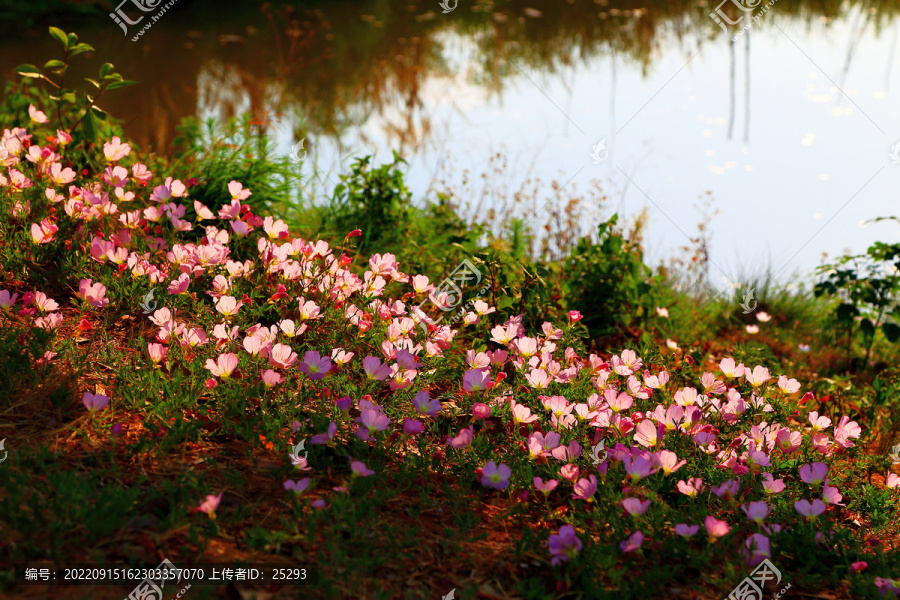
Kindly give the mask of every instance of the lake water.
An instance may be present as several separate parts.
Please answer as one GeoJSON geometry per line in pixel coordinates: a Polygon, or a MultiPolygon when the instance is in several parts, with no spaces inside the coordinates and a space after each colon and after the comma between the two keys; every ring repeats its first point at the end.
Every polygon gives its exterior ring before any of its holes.
{"type": "MultiPolygon", "coordinates": [[[[280,153],[289,154],[300,139],[309,153],[301,168],[309,174],[314,165],[328,174],[320,181],[326,190],[348,166],[350,156],[370,154],[385,162],[396,149],[408,160],[408,183],[416,198],[434,197],[435,189],[452,189],[476,219],[492,208],[526,217],[539,229],[572,193],[587,199],[572,217],[590,232],[600,215],[633,216],[646,207],[650,219],[644,238],[651,264],[669,257],[696,235],[704,197],[720,212],[709,222],[711,282],[724,285],[767,267],[783,281],[815,269],[824,253],[861,252],[874,240],[895,240],[896,225],[863,221],[897,213],[900,166],[900,71],[896,60],[900,22],[897,2],[760,1],[752,11],[732,0],[722,5],[680,1],[494,2],[461,0],[445,14],[438,2],[333,2],[268,9],[238,2],[226,12],[211,4],[181,0],[136,41],[131,40],[144,23],[129,27],[129,37],[106,15],[56,25],[75,31],[99,50],[93,62],[111,60],[126,77],[141,81],[101,105],[127,122],[126,131],[146,148],[167,152],[180,116],[225,116],[248,110],[271,122],[270,132],[280,153]],[[739,22],[725,33],[709,14],[739,22]],[[527,201],[511,202],[514,192],[525,189],[527,201]]],[[[7,73],[18,64],[54,57],[55,48],[42,31],[20,31],[0,42],[0,66],[7,73]]]]}

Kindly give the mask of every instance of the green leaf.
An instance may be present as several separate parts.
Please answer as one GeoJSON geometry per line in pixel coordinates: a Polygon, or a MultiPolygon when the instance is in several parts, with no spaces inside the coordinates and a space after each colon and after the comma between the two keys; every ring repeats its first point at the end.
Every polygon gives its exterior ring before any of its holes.
{"type": "Polygon", "coordinates": [[[101,109],[95,106],[91,110],[95,117],[100,120],[105,121],[107,120],[107,113],[101,109]]]}
{"type": "Polygon", "coordinates": [[[62,44],[68,50],[69,46],[67,35],[64,31],[56,27],[50,26],[49,28],[49,32],[51,36],[62,44]]]}
{"type": "Polygon", "coordinates": [[[39,68],[35,66],[27,64],[23,64],[16,68],[15,72],[26,77],[40,78],[44,77],[39,68]]]}
{"type": "Polygon", "coordinates": [[[83,121],[85,138],[91,142],[97,142],[97,125],[93,113],[89,111],[85,116],[83,121]]]}
{"type": "Polygon", "coordinates": [[[875,327],[873,322],[869,318],[865,318],[860,321],[860,326],[864,333],[869,337],[873,336],[875,332],[875,327]]]}
{"type": "Polygon", "coordinates": [[[42,70],[47,70],[52,72],[61,73],[65,71],[67,67],[66,63],[57,59],[53,59],[46,62],[42,70]]]}
{"type": "Polygon", "coordinates": [[[514,302],[513,298],[509,296],[505,296],[499,300],[497,304],[497,309],[503,310],[512,306],[514,302]]]}
{"type": "Polygon", "coordinates": [[[136,84],[138,81],[126,80],[121,81],[117,81],[112,83],[106,87],[106,90],[112,90],[136,84]]]}
{"type": "Polygon", "coordinates": [[[93,85],[98,89],[101,89],[101,85],[95,80],[90,78],[85,78],[85,80],[93,85]]]}
{"type": "Polygon", "coordinates": [[[75,56],[82,53],[87,52],[92,52],[96,50],[88,44],[84,43],[80,43],[70,49],[69,56],[75,56]]]}
{"type": "Polygon", "coordinates": [[[847,323],[852,322],[854,318],[860,314],[858,308],[852,304],[842,303],[836,311],[837,320],[843,323],[847,323]]]}
{"type": "Polygon", "coordinates": [[[75,45],[76,40],[77,42],[78,36],[74,33],[69,33],[67,39],[67,46],[66,44],[67,49],[70,48],[75,45]]]}
{"type": "Polygon", "coordinates": [[[114,67],[115,66],[111,63],[104,63],[100,68],[100,77],[105,77],[114,67]]]}
{"type": "Polygon", "coordinates": [[[897,342],[900,337],[900,325],[893,323],[885,323],[881,326],[886,338],[891,342],[897,342]]]}

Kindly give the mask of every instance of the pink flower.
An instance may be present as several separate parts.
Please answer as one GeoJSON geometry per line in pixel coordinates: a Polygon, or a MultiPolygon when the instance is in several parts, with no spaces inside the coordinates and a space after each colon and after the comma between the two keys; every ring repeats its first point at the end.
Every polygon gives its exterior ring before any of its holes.
{"type": "Polygon", "coordinates": [[[888,488],[895,488],[900,487],[900,476],[892,472],[888,472],[886,476],[886,484],[888,488]]]}
{"type": "Polygon", "coordinates": [[[237,181],[233,180],[228,183],[227,187],[232,199],[236,200],[241,201],[249,197],[253,193],[247,189],[243,189],[242,184],[237,181]]]}
{"type": "Polygon", "coordinates": [[[374,380],[382,381],[391,375],[391,368],[386,364],[382,364],[380,360],[376,357],[368,356],[363,361],[363,368],[368,378],[374,380]]]}
{"type": "Polygon", "coordinates": [[[676,534],[685,538],[689,538],[696,534],[699,530],[699,525],[678,524],[674,528],[676,534]]]}
{"type": "Polygon", "coordinates": [[[830,427],[832,423],[831,419],[824,416],[820,416],[817,412],[814,411],[809,413],[808,419],[814,431],[821,431],[830,427]]]}
{"type": "Polygon", "coordinates": [[[675,485],[679,491],[692,499],[705,489],[705,486],[700,478],[691,478],[686,481],[680,481],[675,485]]]}
{"type": "Polygon", "coordinates": [[[737,366],[736,366],[733,358],[724,358],[719,364],[720,369],[726,377],[732,378],[737,377],[743,377],[745,370],[743,363],[737,366]]]}
{"type": "Polygon", "coordinates": [[[548,540],[549,550],[553,558],[550,564],[557,565],[570,560],[575,557],[582,548],[582,543],[575,533],[574,527],[570,525],[565,525],[560,528],[558,534],[551,534],[548,540]]]}
{"type": "MultiPolygon", "coordinates": [[[[298,358],[297,354],[292,349],[289,345],[278,343],[271,348],[269,358],[269,363],[273,366],[281,368],[288,368],[295,364],[298,358]]],[[[254,337],[253,339],[258,339],[254,337]]]]}
{"type": "Polygon", "coordinates": [[[155,343],[148,343],[148,354],[153,364],[159,364],[164,358],[168,350],[161,344],[155,343]]]}
{"type": "Polygon", "coordinates": [[[462,429],[460,432],[455,438],[448,438],[447,442],[452,448],[461,449],[467,447],[472,444],[473,436],[473,426],[470,425],[470,428],[462,429]]]}
{"type": "Polygon", "coordinates": [[[823,493],[823,498],[826,503],[830,504],[841,505],[840,502],[843,496],[839,493],[837,488],[829,485],[829,481],[827,478],[824,482],[823,493]]]}
{"type": "Polygon", "coordinates": [[[108,162],[115,162],[128,155],[131,150],[130,146],[126,143],[122,143],[119,137],[115,136],[111,141],[105,143],[103,147],[104,154],[108,162]]]}
{"type": "Polygon", "coordinates": [[[654,447],[658,443],[657,428],[656,424],[651,419],[647,419],[640,422],[636,428],[634,438],[636,442],[646,447],[650,448],[654,447]]]}
{"type": "Polygon", "coordinates": [[[575,494],[572,495],[573,499],[578,499],[587,501],[591,501],[593,495],[596,491],[597,487],[597,479],[595,475],[591,474],[587,479],[579,479],[574,487],[575,494]]]}
{"type": "Polygon", "coordinates": [[[228,296],[222,296],[216,304],[216,310],[224,316],[229,317],[236,315],[243,303],[238,301],[234,297],[228,296]]]}
{"type": "Polygon", "coordinates": [[[93,394],[85,392],[82,401],[87,409],[92,412],[98,411],[103,409],[109,404],[109,398],[102,394],[93,394]]]}
{"type": "Polygon", "coordinates": [[[474,403],[472,411],[474,420],[486,419],[490,417],[491,413],[491,408],[487,404],[481,403],[474,403]]]}
{"type": "Polygon", "coordinates": [[[851,564],[851,570],[856,573],[862,572],[863,570],[867,569],[869,565],[866,561],[859,561],[851,564]]]}
{"type": "Polygon", "coordinates": [[[774,479],[770,473],[763,473],[762,476],[763,480],[762,484],[765,492],[768,494],[773,494],[781,492],[785,489],[785,485],[783,479],[774,479]]]}
{"type": "Polygon", "coordinates": [[[30,230],[31,237],[35,244],[46,244],[51,242],[55,239],[55,235],[58,231],[58,226],[57,226],[47,219],[43,219],[40,224],[32,223],[30,230]]]}
{"type": "Polygon", "coordinates": [[[644,540],[643,534],[639,531],[633,534],[625,541],[620,543],[620,548],[623,552],[628,553],[632,552],[640,548],[644,540]]]}
{"type": "Polygon", "coordinates": [[[770,379],[771,377],[768,369],[759,365],[757,365],[752,372],[746,369],[744,374],[747,381],[755,388],[761,385],[770,379]]]}
{"type": "Polygon", "coordinates": [[[816,499],[811,503],[806,500],[802,500],[795,502],[794,506],[797,512],[802,515],[807,517],[810,521],[814,519],[825,511],[826,505],[823,501],[816,499]]]}
{"type": "Polygon", "coordinates": [[[48,119],[45,113],[36,109],[36,108],[33,104],[29,104],[28,111],[30,120],[34,123],[39,124],[47,123],[48,119]]]}
{"type": "Polygon", "coordinates": [[[570,482],[574,482],[578,479],[579,471],[580,473],[578,466],[573,464],[564,464],[560,469],[560,473],[563,478],[570,482]]]}
{"type": "Polygon", "coordinates": [[[262,380],[266,388],[270,389],[282,381],[282,376],[278,373],[272,369],[268,369],[261,373],[262,380]]]}
{"type": "Polygon", "coordinates": [[[505,489],[510,483],[509,478],[511,474],[510,468],[506,465],[501,463],[499,466],[493,461],[489,461],[485,466],[482,471],[481,483],[489,487],[501,490],[505,489]]]}
{"type": "Polygon", "coordinates": [[[558,480],[553,479],[549,480],[545,483],[540,477],[534,477],[533,482],[534,486],[540,491],[547,495],[555,489],[558,485],[558,480]]]}
{"type": "Polygon", "coordinates": [[[811,464],[803,465],[799,468],[799,473],[802,480],[807,483],[813,485],[817,485],[823,482],[828,472],[828,468],[826,464],[821,462],[815,462],[811,464]]]}
{"type": "Polygon", "coordinates": [[[704,521],[704,525],[709,535],[711,541],[724,536],[730,531],[731,527],[725,521],[719,520],[711,516],[707,516],[704,521]]]}
{"type": "Polygon", "coordinates": [[[183,273],[176,279],[172,280],[167,288],[168,295],[176,295],[185,293],[189,286],[191,280],[189,275],[183,273]]]}
{"type": "Polygon", "coordinates": [[[305,478],[298,481],[288,480],[284,482],[284,488],[288,491],[292,491],[298,495],[303,493],[308,487],[310,482],[309,478],[305,478]]]}
{"type": "Polygon", "coordinates": [[[210,518],[215,519],[215,512],[220,503],[223,493],[221,493],[217,496],[213,495],[207,495],[206,497],[196,509],[196,511],[206,513],[210,518]]]}
{"type": "Polygon", "coordinates": [[[355,460],[351,460],[351,468],[354,476],[358,476],[365,477],[370,476],[375,474],[375,472],[367,467],[363,462],[355,460]]]}
{"type": "Polygon", "coordinates": [[[573,311],[569,311],[568,316],[569,319],[573,324],[581,320],[583,317],[580,312],[576,310],[571,310],[573,311]]]}
{"type": "Polygon", "coordinates": [[[849,441],[849,438],[859,438],[861,434],[861,427],[854,421],[850,421],[849,416],[843,416],[835,428],[834,433],[835,442],[839,445],[845,448],[853,447],[854,444],[849,441]]]}
{"type": "Polygon", "coordinates": [[[686,460],[678,461],[678,457],[675,453],[667,450],[663,450],[656,456],[660,467],[665,475],[668,475],[676,471],[686,464],[686,460]]]}
{"type": "Polygon", "coordinates": [[[220,377],[224,380],[228,379],[234,371],[237,366],[239,361],[237,356],[233,353],[227,353],[219,356],[215,362],[211,359],[207,359],[205,366],[214,376],[220,377]]]}
{"type": "Polygon", "coordinates": [[[298,369],[308,375],[311,380],[318,380],[323,379],[332,368],[332,364],[330,358],[320,356],[317,351],[307,351],[304,355],[304,360],[298,365],[298,369]]]}
{"type": "Polygon", "coordinates": [[[513,419],[516,425],[531,423],[537,420],[537,416],[532,414],[530,409],[524,405],[515,403],[515,401],[510,402],[513,419]]]}
{"type": "Polygon", "coordinates": [[[787,454],[793,453],[795,451],[799,448],[802,442],[802,435],[800,432],[794,431],[793,432],[785,428],[781,428],[778,432],[775,439],[776,444],[781,451],[787,454]]]}
{"type": "Polygon", "coordinates": [[[627,498],[622,501],[623,508],[632,516],[639,516],[644,514],[649,508],[651,501],[647,500],[643,502],[637,498],[627,498]]]}
{"type": "Polygon", "coordinates": [[[10,294],[9,290],[0,290],[0,308],[4,309],[8,309],[15,305],[17,299],[19,295],[18,293],[10,294]]]}

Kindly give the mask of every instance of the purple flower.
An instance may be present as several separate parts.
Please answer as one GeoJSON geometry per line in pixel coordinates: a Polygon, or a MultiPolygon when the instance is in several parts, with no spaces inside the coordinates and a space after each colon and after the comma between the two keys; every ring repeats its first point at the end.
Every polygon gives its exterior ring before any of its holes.
{"type": "Polygon", "coordinates": [[[327,357],[321,357],[317,351],[307,351],[304,356],[304,360],[298,364],[298,369],[308,375],[311,380],[316,380],[323,379],[327,373],[331,370],[332,366],[331,360],[327,357]]]}
{"type": "Polygon", "coordinates": [[[620,543],[620,548],[623,552],[627,553],[632,552],[640,548],[644,540],[643,534],[639,531],[633,534],[625,541],[620,543]]]}
{"type": "Polygon", "coordinates": [[[481,482],[485,485],[500,490],[505,489],[509,484],[509,478],[511,474],[510,468],[506,465],[501,463],[499,466],[493,461],[489,461],[482,470],[481,482]]]}
{"type": "Polygon", "coordinates": [[[424,429],[423,423],[416,419],[405,419],[403,425],[403,433],[408,436],[420,434],[424,429]]]}
{"type": "Polygon", "coordinates": [[[288,480],[284,482],[284,488],[288,491],[292,491],[299,495],[303,493],[308,487],[310,481],[308,477],[298,481],[288,480]]]}
{"type": "Polygon", "coordinates": [[[351,467],[354,476],[358,476],[365,477],[370,476],[375,474],[375,472],[367,467],[362,461],[351,460],[351,467]]]}
{"type": "Polygon", "coordinates": [[[745,548],[744,553],[749,567],[755,567],[765,559],[771,557],[770,540],[764,535],[756,533],[748,537],[745,543],[745,548]]]}
{"type": "Polygon", "coordinates": [[[326,444],[330,442],[335,436],[337,431],[337,426],[335,422],[331,422],[328,427],[327,433],[322,434],[314,435],[311,440],[311,444],[326,444]]]}
{"type": "Polygon", "coordinates": [[[92,394],[85,391],[83,398],[83,402],[87,409],[92,412],[104,409],[109,404],[109,398],[102,394],[92,394]]]}
{"type": "Polygon", "coordinates": [[[351,405],[351,399],[349,396],[345,396],[335,401],[336,405],[337,405],[338,409],[345,413],[349,412],[351,405]]]}
{"type": "Polygon", "coordinates": [[[551,564],[556,565],[570,560],[575,557],[582,548],[582,543],[575,533],[574,527],[570,525],[565,525],[560,528],[558,534],[550,534],[548,542],[549,550],[553,557],[551,564]]]}

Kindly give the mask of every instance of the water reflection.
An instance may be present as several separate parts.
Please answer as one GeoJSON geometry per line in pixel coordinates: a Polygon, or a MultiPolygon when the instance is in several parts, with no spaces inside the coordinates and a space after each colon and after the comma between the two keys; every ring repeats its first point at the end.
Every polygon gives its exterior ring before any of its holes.
{"type": "MultiPolygon", "coordinates": [[[[589,160],[590,147],[606,138],[608,176],[618,164],[665,209],[669,196],[693,198],[714,186],[706,180],[711,174],[735,181],[714,184],[726,207],[762,202],[739,197],[753,186],[733,175],[755,169],[747,152],[751,137],[775,156],[759,155],[752,157],[765,172],[751,182],[778,181],[778,189],[754,188],[755,194],[824,195],[823,205],[806,211],[826,214],[852,194],[852,177],[838,191],[791,187],[808,175],[785,168],[797,156],[776,136],[803,122],[811,111],[807,103],[833,102],[832,116],[862,115],[883,132],[897,121],[897,114],[860,99],[859,89],[868,94],[875,68],[882,99],[887,97],[897,44],[899,4],[892,0],[795,0],[776,3],[734,42],[709,17],[716,10],[733,22],[744,16],[735,2],[708,4],[703,0],[462,1],[454,11],[443,15],[436,0],[396,0],[236,6],[228,11],[202,0],[180,3],[135,43],[105,15],[71,27],[98,49],[87,76],[110,57],[124,76],[141,81],[100,103],[107,111],[126,120],[126,132],[145,149],[168,153],[179,119],[193,115],[223,118],[247,111],[278,140],[286,155],[297,141],[306,139],[306,149],[339,170],[347,153],[395,149],[425,165],[412,178],[421,191],[441,168],[447,152],[472,159],[459,171],[485,164],[501,145],[515,144],[538,174],[564,181],[589,160]],[[810,72],[803,98],[783,98],[781,94],[810,72]],[[693,140],[692,112],[703,125],[702,140],[693,140]],[[745,161],[728,144],[739,137],[745,161]],[[841,49],[837,64],[829,54],[837,43],[841,49]],[[718,70],[719,57],[728,57],[722,77],[718,70]],[[656,190],[640,178],[651,174],[656,190]],[[871,40],[879,40],[874,60],[871,40]]],[[[0,42],[0,64],[8,76],[16,65],[56,54],[55,43],[40,32],[15,31],[0,42]]],[[[818,181],[827,181],[826,164],[832,157],[815,156],[818,181]]],[[[831,139],[835,146],[854,143],[851,132],[835,127],[845,139],[831,139]]],[[[802,133],[802,148],[817,148],[815,134],[802,133]]],[[[619,206],[635,191],[630,180],[623,183],[619,206]]],[[[833,137],[818,129],[819,140],[833,137]]]]}

